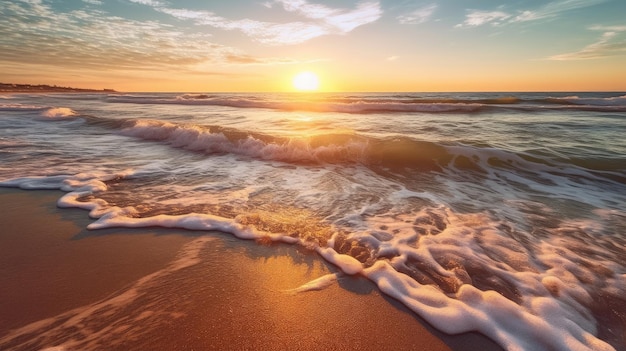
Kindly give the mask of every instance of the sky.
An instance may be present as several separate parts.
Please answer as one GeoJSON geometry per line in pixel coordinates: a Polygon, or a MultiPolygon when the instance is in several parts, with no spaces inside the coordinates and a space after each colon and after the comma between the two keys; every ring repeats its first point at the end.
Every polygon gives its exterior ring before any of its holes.
{"type": "Polygon", "coordinates": [[[221,92],[293,92],[292,78],[301,71],[310,71],[318,75],[321,91],[413,91],[626,91],[626,0],[522,0],[503,2],[488,0],[439,0],[425,1],[389,0],[69,0],[0,0],[0,83],[43,84],[124,91],[221,92]]]}

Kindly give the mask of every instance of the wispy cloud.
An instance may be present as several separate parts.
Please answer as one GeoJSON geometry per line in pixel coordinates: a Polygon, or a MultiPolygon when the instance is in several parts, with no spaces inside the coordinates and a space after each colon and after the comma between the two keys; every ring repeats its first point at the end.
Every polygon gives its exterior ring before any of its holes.
{"type": "Polygon", "coordinates": [[[506,24],[535,21],[540,20],[558,17],[563,13],[569,11],[593,6],[609,0],[558,0],[553,1],[534,9],[520,10],[510,12],[506,12],[500,9],[494,11],[468,10],[464,22],[456,25],[457,28],[466,27],[475,27],[485,25],[497,26],[506,24]]]}
{"type": "Polygon", "coordinates": [[[622,32],[626,32],[626,25],[606,26],[600,25],[596,25],[589,28],[590,30],[599,31],[605,31],[622,32]]]}
{"type": "Polygon", "coordinates": [[[297,44],[322,35],[331,34],[328,29],[313,23],[298,22],[280,23],[275,23],[265,22],[247,19],[237,20],[231,20],[218,16],[211,12],[206,11],[182,9],[164,8],[158,7],[156,10],[182,20],[189,20],[198,25],[205,25],[224,30],[238,30],[258,41],[266,44],[279,45],[297,44]]]}
{"type": "Polygon", "coordinates": [[[195,51],[200,49],[182,33],[155,22],[147,21],[142,22],[109,16],[98,10],[90,10],[90,14],[82,10],[76,10],[69,12],[56,12],[44,3],[16,1],[7,6],[0,7],[0,32],[4,34],[0,39],[0,59],[7,61],[21,60],[23,63],[94,66],[103,68],[116,66],[120,68],[156,66],[164,64],[189,64],[199,60],[181,50],[182,46],[195,51]],[[155,55],[165,47],[170,48],[163,55],[155,55]]]}
{"type": "Polygon", "coordinates": [[[345,34],[360,26],[377,21],[382,15],[382,10],[378,2],[360,2],[355,9],[338,9],[318,4],[312,4],[304,0],[276,0],[276,2],[281,4],[286,11],[294,12],[308,19],[316,20],[318,25],[323,26],[329,26],[331,30],[334,34],[345,34]]]}
{"type": "Polygon", "coordinates": [[[205,25],[224,30],[238,30],[254,40],[269,45],[289,45],[302,43],[315,38],[326,35],[344,35],[363,25],[377,21],[382,15],[382,10],[378,2],[360,2],[355,9],[340,9],[318,4],[313,4],[303,0],[277,0],[261,4],[268,8],[272,8],[276,5],[280,5],[285,11],[297,14],[302,20],[283,23],[265,22],[252,19],[229,19],[208,11],[169,7],[159,1],[149,0],[130,0],[135,2],[150,6],[156,10],[170,15],[181,20],[189,20],[198,25],[205,25]]]}
{"type": "Polygon", "coordinates": [[[488,24],[496,26],[505,23],[506,20],[510,19],[513,15],[500,11],[487,11],[471,10],[467,13],[465,21],[461,24],[458,24],[454,27],[473,27],[480,26],[488,24]]]}
{"type": "Polygon", "coordinates": [[[597,59],[621,55],[626,55],[626,25],[621,26],[594,26],[589,28],[590,30],[599,31],[604,31],[601,35],[595,42],[590,44],[578,51],[574,52],[556,55],[547,58],[550,60],[563,61],[597,59]]]}
{"type": "Polygon", "coordinates": [[[337,11],[331,16],[323,18],[318,18],[323,22],[321,23],[332,27],[332,33],[343,35],[348,33],[360,26],[377,21],[382,15],[382,10],[378,2],[365,2],[358,5],[356,9],[352,10],[341,10],[337,11]]]}
{"type": "Polygon", "coordinates": [[[164,3],[160,2],[162,1],[154,0],[129,0],[130,2],[145,5],[157,7],[158,6],[164,6],[164,3]]]}
{"type": "MultiPolygon", "coordinates": [[[[197,31],[188,31],[155,21],[141,21],[110,15],[99,8],[88,7],[67,12],[54,11],[46,2],[18,0],[11,2],[3,3],[0,9],[0,61],[3,66],[13,63],[103,70],[112,72],[131,69],[135,71],[158,70],[192,71],[207,64],[259,64],[261,65],[298,63],[290,58],[253,57],[246,54],[240,49],[214,43],[210,35],[197,31]]],[[[152,6],[157,2],[146,0],[133,0],[137,3],[152,6]]]]}
{"type": "Polygon", "coordinates": [[[435,12],[437,8],[437,4],[430,4],[417,9],[407,14],[402,15],[397,17],[397,18],[401,24],[419,24],[427,22],[435,12]]]}
{"type": "Polygon", "coordinates": [[[589,7],[608,1],[606,0],[563,0],[559,1],[550,2],[534,10],[529,10],[523,11],[513,18],[512,22],[524,22],[556,17],[564,12],[589,7]]]}

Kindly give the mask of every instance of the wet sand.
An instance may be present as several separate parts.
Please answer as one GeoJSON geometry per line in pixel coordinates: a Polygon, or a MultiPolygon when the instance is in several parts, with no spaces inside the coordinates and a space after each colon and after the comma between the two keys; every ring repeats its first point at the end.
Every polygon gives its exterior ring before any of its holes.
{"type": "Polygon", "coordinates": [[[364,278],[340,275],[338,280],[323,290],[296,292],[292,290],[315,279],[339,271],[312,253],[289,245],[275,244],[268,246],[237,239],[224,233],[157,229],[113,229],[90,231],[85,229],[90,220],[85,211],[74,209],[58,209],[55,203],[62,193],[55,191],[26,191],[0,188],[0,350],[36,350],[54,347],[64,350],[342,350],[500,350],[498,346],[483,336],[473,333],[451,336],[438,332],[396,301],[381,294],[373,284],[364,278]]]}

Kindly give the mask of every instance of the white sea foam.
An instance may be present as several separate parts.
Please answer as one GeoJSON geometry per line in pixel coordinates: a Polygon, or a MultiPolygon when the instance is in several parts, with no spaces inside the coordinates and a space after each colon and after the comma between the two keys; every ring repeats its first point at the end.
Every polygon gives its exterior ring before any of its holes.
{"type": "Polygon", "coordinates": [[[42,110],[47,108],[45,107],[34,105],[25,104],[17,103],[2,103],[4,104],[0,104],[0,111],[37,111],[42,110]]]}
{"type": "Polygon", "coordinates": [[[62,119],[74,116],[76,115],[76,112],[69,108],[65,107],[50,107],[34,105],[18,103],[11,103],[9,104],[0,104],[0,111],[41,111],[40,115],[47,119],[62,119]]]}
{"type": "Polygon", "coordinates": [[[65,107],[55,107],[53,108],[49,108],[42,112],[42,116],[51,119],[63,119],[77,115],[76,114],[76,112],[69,108],[65,107]]]}
{"type": "MultiPolygon", "coordinates": [[[[459,333],[477,330],[495,340],[508,350],[614,350],[611,346],[595,337],[596,323],[589,310],[592,303],[588,290],[604,284],[594,284],[594,280],[601,278],[575,264],[579,257],[575,252],[563,253],[563,242],[543,242],[545,255],[540,255],[533,258],[516,241],[502,237],[495,232],[496,225],[481,217],[460,217],[449,213],[446,217],[449,222],[443,232],[425,236],[416,236],[410,225],[404,225],[408,221],[397,220],[395,227],[388,223],[388,231],[394,231],[395,235],[377,243],[380,254],[388,255],[392,251],[396,257],[388,261],[381,260],[364,270],[364,274],[378,285],[381,290],[401,301],[439,329],[449,333],[459,333]],[[516,302],[492,290],[483,291],[468,283],[466,270],[473,269],[473,265],[485,266],[495,278],[512,285],[521,300],[516,302]],[[407,274],[402,273],[411,262],[419,262],[420,267],[425,266],[456,287],[453,292],[446,292],[434,285],[423,285],[407,274]],[[545,271],[532,262],[538,259],[543,264],[553,268],[545,271]],[[581,282],[588,279],[593,283],[581,287],[581,282]]],[[[623,285],[623,277],[615,274],[613,279],[622,280],[617,285],[623,285]]]]}
{"type": "MultiPolygon", "coordinates": [[[[614,350],[611,346],[595,337],[596,323],[589,311],[592,298],[587,289],[594,289],[599,278],[616,289],[626,284],[626,275],[611,261],[597,263],[608,269],[616,269],[610,280],[594,276],[594,272],[575,263],[580,256],[566,248],[574,244],[564,237],[558,237],[538,242],[540,253],[531,258],[520,242],[498,235],[498,223],[491,223],[486,215],[458,215],[445,208],[426,210],[416,218],[405,215],[391,215],[386,222],[375,221],[380,215],[371,218],[376,222],[368,227],[385,227],[375,233],[354,232],[349,237],[367,245],[380,255],[389,256],[389,260],[379,260],[367,267],[353,257],[336,251],[337,233],[326,244],[315,249],[323,258],[339,267],[345,274],[363,274],[376,283],[383,292],[397,299],[441,330],[453,334],[478,330],[509,350],[614,350]],[[468,282],[467,269],[484,269],[505,285],[510,285],[517,295],[517,302],[493,290],[481,290],[468,282]],[[422,270],[436,272],[443,280],[444,287],[433,284],[424,284],[407,274],[406,268],[418,262],[422,270]],[[414,223],[432,223],[422,227],[429,235],[415,234],[414,223]],[[590,282],[585,287],[580,280],[590,282]],[[546,271],[541,266],[552,267],[546,271]]],[[[59,206],[80,207],[91,211],[89,215],[98,219],[87,227],[93,229],[115,227],[148,227],[155,226],[196,230],[215,230],[230,233],[242,239],[254,239],[269,237],[274,241],[305,244],[298,239],[282,233],[262,231],[233,219],[208,214],[160,215],[138,219],[133,208],[109,207],[104,200],[78,200],[81,196],[106,190],[105,179],[115,179],[126,175],[81,174],[73,177],[27,178],[4,182],[0,186],[16,186],[29,189],[57,187],[70,192],[59,200],[59,206]]],[[[301,292],[326,287],[335,280],[337,276],[326,276],[296,289],[301,292]]],[[[418,193],[407,191],[397,191],[398,199],[415,197],[418,193]]]]}
{"type": "MultiPolygon", "coordinates": [[[[11,187],[23,189],[27,190],[44,189],[52,189],[59,190],[63,188],[63,182],[67,179],[72,177],[68,175],[57,175],[55,176],[44,176],[30,177],[18,178],[4,181],[0,182],[0,186],[7,187],[11,187]]],[[[73,189],[69,189],[70,191],[73,189]]]]}
{"type": "Polygon", "coordinates": [[[598,106],[626,106],[626,95],[622,95],[624,96],[600,98],[582,97],[576,96],[558,97],[552,99],[554,100],[559,100],[570,103],[583,105],[598,106]]]}
{"type": "Polygon", "coordinates": [[[336,253],[338,252],[333,249],[328,247],[318,247],[316,251],[325,259],[330,262],[337,266],[341,267],[342,271],[349,275],[353,275],[359,273],[363,271],[363,267],[362,263],[357,260],[353,257],[348,255],[336,253]]]}

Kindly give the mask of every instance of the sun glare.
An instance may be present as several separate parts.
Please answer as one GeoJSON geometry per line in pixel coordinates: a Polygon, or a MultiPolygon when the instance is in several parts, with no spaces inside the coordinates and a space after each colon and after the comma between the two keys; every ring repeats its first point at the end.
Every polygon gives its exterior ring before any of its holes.
{"type": "Polygon", "coordinates": [[[295,89],[302,91],[316,91],[319,87],[319,79],[315,73],[309,71],[305,71],[297,74],[293,79],[293,85],[295,89]]]}

